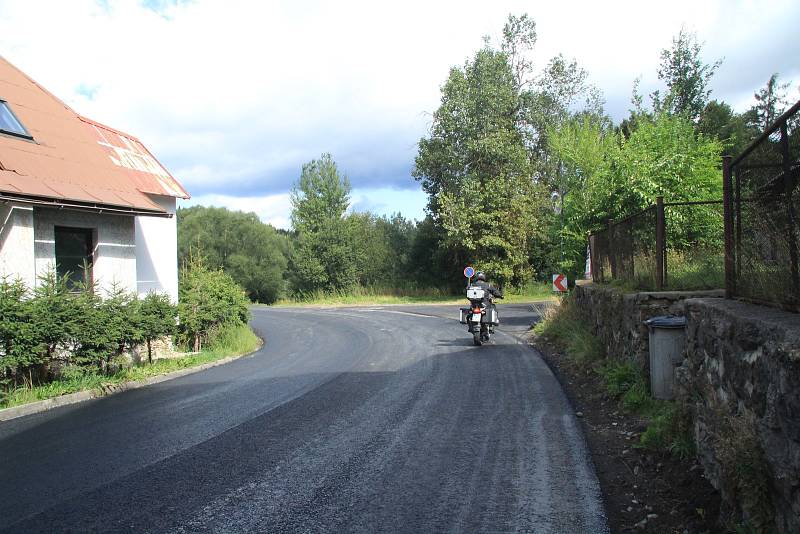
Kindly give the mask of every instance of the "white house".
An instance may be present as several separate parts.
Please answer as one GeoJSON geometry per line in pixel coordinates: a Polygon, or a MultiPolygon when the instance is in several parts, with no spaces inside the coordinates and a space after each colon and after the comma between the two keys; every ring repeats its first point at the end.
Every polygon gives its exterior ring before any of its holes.
{"type": "Polygon", "coordinates": [[[0,56],[0,276],[19,277],[31,288],[42,274],[53,269],[77,283],[89,275],[102,289],[114,284],[142,294],[153,291],[166,292],[176,302],[178,291],[177,242],[175,214],[177,198],[189,198],[188,194],[137,138],[81,116],[0,56]]]}

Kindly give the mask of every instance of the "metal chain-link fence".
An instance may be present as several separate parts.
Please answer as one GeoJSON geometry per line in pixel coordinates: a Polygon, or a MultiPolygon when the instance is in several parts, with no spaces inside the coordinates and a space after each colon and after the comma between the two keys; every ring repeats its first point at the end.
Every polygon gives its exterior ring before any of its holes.
{"type": "Polygon", "coordinates": [[[659,199],[658,203],[628,218],[609,224],[608,229],[590,234],[590,246],[593,279],[601,283],[614,281],[636,289],[647,290],[680,289],[711,289],[724,287],[724,246],[722,201],[686,202],[664,203],[659,199]]]}
{"type": "Polygon", "coordinates": [[[795,311],[800,311],[800,278],[798,257],[800,248],[800,192],[797,185],[800,172],[800,101],[769,128],[737,158],[726,161],[724,179],[729,204],[730,255],[726,289],[729,296],[775,305],[795,311]]]}

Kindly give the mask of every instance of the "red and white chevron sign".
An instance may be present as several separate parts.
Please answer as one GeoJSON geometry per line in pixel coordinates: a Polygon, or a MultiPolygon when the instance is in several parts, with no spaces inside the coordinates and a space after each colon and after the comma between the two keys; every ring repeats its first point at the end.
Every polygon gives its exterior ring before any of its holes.
{"type": "Polygon", "coordinates": [[[567,286],[568,282],[566,276],[562,274],[554,274],[552,279],[553,289],[554,292],[567,292],[568,290],[567,286]]]}

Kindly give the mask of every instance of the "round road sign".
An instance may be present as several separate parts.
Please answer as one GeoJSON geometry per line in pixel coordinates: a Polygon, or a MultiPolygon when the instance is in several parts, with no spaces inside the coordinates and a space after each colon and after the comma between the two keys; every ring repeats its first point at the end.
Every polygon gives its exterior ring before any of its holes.
{"type": "Polygon", "coordinates": [[[474,267],[469,266],[464,269],[464,276],[468,278],[470,278],[474,276],[475,272],[473,268],[474,267]]]}

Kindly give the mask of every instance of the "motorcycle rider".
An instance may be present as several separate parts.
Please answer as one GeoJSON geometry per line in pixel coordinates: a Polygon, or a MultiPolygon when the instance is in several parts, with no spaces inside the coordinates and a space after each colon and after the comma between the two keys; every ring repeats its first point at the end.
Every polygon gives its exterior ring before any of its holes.
{"type": "Polygon", "coordinates": [[[487,306],[491,306],[494,316],[497,317],[496,305],[492,301],[492,297],[503,299],[503,293],[487,282],[485,273],[479,271],[474,278],[477,280],[470,285],[484,289],[484,302],[487,306]]]}
{"type": "Polygon", "coordinates": [[[483,289],[487,295],[484,297],[487,303],[490,297],[503,298],[503,293],[499,290],[486,281],[485,273],[481,272],[478,272],[475,277],[475,281],[470,285],[479,287],[483,289]]]}

